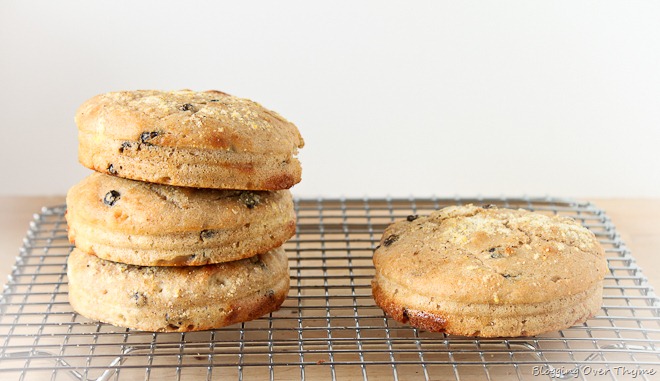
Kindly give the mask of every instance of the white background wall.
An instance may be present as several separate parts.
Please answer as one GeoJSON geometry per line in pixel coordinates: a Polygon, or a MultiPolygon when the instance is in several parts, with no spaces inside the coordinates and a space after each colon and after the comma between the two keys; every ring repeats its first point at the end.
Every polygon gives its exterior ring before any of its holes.
{"type": "Polygon", "coordinates": [[[90,172],[77,163],[77,139],[73,116],[79,104],[97,93],[127,89],[218,89],[259,102],[298,124],[307,144],[300,156],[304,167],[303,182],[293,189],[298,196],[548,195],[577,197],[610,196],[660,196],[660,2],[656,1],[353,1],[314,2],[310,1],[34,1],[4,0],[0,2],[0,107],[2,194],[61,194],[90,172]]]}

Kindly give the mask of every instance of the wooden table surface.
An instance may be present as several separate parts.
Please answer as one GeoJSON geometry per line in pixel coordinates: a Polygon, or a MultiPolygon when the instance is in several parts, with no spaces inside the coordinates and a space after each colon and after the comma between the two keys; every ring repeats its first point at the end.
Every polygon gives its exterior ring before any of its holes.
{"type": "MultiPolygon", "coordinates": [[[[594,204],[604,210],[612,220],[617,230],[628,247],[652,286],[657,289],[660,284],[660,199],[588,199],[594,204]]],[[[17,196],[15,197],[0,197],[0,276],[4,284],[10,273],[33,215],[39,212],[41,207],[64,204],[64,196],[45,196],[41,197],[17,196]]]]}

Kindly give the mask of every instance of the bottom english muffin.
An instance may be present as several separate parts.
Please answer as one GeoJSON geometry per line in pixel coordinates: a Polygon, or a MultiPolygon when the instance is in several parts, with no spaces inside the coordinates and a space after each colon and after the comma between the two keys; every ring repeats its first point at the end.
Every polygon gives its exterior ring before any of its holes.
{"type": "Polygon", "coordinates": [[[180,332],[212,329],[255,319],[278,309],[287,296],[289,288],[289,271],[286,254],[281,247],[267,253],[236,261],[202,266],[164,267],[130,265],[104,260],[75,248],[68,258],[67,273],[69,284],[69,302],[75,311],[88,318],[122,327],[145,331],[176,331],[180,332]]]}

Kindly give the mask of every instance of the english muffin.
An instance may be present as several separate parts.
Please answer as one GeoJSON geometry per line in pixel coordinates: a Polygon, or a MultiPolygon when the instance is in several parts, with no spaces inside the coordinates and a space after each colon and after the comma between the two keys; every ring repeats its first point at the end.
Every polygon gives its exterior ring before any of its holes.
{"type": "Polygon", "coordinates": [[[69,190],[67,197],[67,219],[69,240],[81,250],[111,261],[144,266],[193,266],[237,260],[265,252],[280,246],[295,233],[295,215],[291,193],[287,190],[262,191],[221,190],[178,187],[130,180],[94,172],[69,190]]]}
{"type": "Polygon", "coordinates": [[[296,126],[279,115],[250,100],[232,96],[219,91],[170,91],[138,90],[107,93],[95,96],[80,106],[75,118],[79,131],[79,160],[86,167],[107,174],[136,180],[180,186],[218,189],[271,190],[288,189],[301,180],[301,167],[296,155],[304,142],[296,126]]]}
{"type": "Polygon", "coordinates": [[[268,253],[241,260],[219,264],[191,267],[162,267],[129,265],[104,260],[75,248],[69,256],[67,266],[69,301],[74,310],[85,317],[122,327],[145,331],[186,331],[207,330],[255,319],[278,309],[287,296],[289,285],[289,272],[286,254],[282,248],[277,248],[268,253]]]}
{"type": "Polygon", "coordinates": [[[602,300],[603,279],[608,270],[604,252],[593,233],[570,218],[545,215],[524,210],[503,209],[488,205],[483,207],[469,205],[448,207],[424,217],[411,216],[388,226],[373,257],[376,273],[371,287],[376,303],[393,319],[425,330],[465,336],[495,337],[502,336],[530,336],[562,329],[584,321],[599,311],[602,300]]]}

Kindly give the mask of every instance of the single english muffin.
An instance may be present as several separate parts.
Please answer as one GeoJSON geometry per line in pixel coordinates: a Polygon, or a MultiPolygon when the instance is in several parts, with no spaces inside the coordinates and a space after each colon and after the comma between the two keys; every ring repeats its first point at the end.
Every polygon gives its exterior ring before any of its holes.
{"type": "Polygon", "coordinates": [[[295,215],[291,193],[287,190],[273,191],[247,191],[206,189],[178,187],[135,181],[98,173],[94,173],[70,189],[67,195],[67,218],[69,239],[80,250],[111,261],[144,266],[193,266],[231,261],[249,257],[279,247],[295,233],[295,215]]]}
{"type": "Polygon", "coordinates": [[[135,266],[107,261],[74,248],[68,259],[67,268],[69,301],[74,310],[85,317],[122,327],[146,331],[176,331],[180,332],[212,329],[254,319],[278,309],[285,299],[289,289],[289,272],[286,254],[282,248],[277,248],[268,253],[241,260],[219,264],[193,267],[165,267],[135,266]]]}
{"type": "Polygon", "coordinates": [[[496,337],[530,336],[562,329],[584,321],[599,311],[602,301],[603,280],[608,269],[603,250],[593,233],[570,218],[544,215],[524,210],[501,209],[490,205],[481,207],[469,205],[448,207],[424,217],[411,216],[388,226],[373,257],[376,273],[371,287],[376,303],[395,320],[425,330],[467,336],[496,337]]]}
{"type": "Polygon", "coordinates": [[[95,96],[87,101],[78,109],[75,120],[79,130],[79,160],[85,167],[108,174],[136,180],[180,186],[221,189],[272,190],[288,189],[301,180],[301,167],[296,155],[304,142],[296,126],[277,114],[252,101],[232,96],[219,91],[194,92],[189,90],[171,91],[140,90],[107,93],[95,96]]]}

